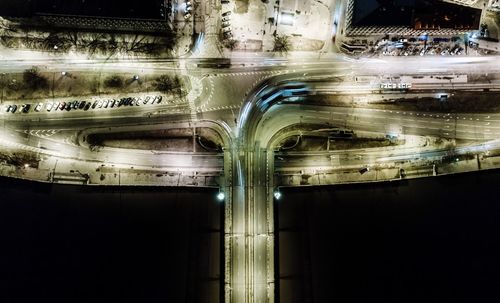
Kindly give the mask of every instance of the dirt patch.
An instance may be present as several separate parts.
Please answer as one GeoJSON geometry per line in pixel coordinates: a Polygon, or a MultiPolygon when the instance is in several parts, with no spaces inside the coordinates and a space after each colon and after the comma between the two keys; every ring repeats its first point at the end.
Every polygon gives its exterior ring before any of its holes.
{"type": "Polygon", "coordinates": [[[136,131],[126,132],[104,133],[90,134],[86,139],[92,149],[97,149],[100,147],[108,147],[130,149],[152,150],[161,151],[177,151],[192,152],[209,151],[211,152],[220,151],[223,143],[219,135],[214,130],[203,128],[196,129],[194,134],[192,129],[173,128],[169,129],[150,131],[136,131]]]}
{"type": "Polygon", "coordinates": [[[8,152],[0,154],[0,163],[2,163],[15,166],[19,168],[38,168],[40,158],[34,153],[27,152],[23,151],[18,151],[14,152],[8,152]]]}
{"type": "MultiPolygon", "coordinates": [[[[130,73],[114,74],[110,73],[60,72],[47,72],[40,69],[38,73],[45,82],[47,84],[36,87],[28,84],[23,77],[23,73],[12,73],[3,75],[0,80],[0,84],[3,89],[3,101],[8,100],[31,99],[71,97],[73,96],[78,97],[103,94],[122,94],[159,91],[157,89],[156,76],[150,75],[140,75],[138,79],[133,77],[137,75],[130,73]]],[[[177,95],[182,96],[186,92],[181,88],[175,91],[167,92],[172,95],[177,95]]],[[[182,88],[188,82],[180,78],[182,88]]],[[[176,75],[172,73],[171,75],[174,79],[176,75]]]]}
{"type": "Polygon", "coordinates": [[[500,111],[500,93],[496,92],[456,92],[452,95],[448,94],[447,100],[443,101],[436,98],[425,97],[423,98],[401,99],[381,100],[376,102],[364,103],[357,103],[353,101],[353,97],[348,95],[338,96],[312,96],[308,101],[319,105],[323,105],[345,107],[347,106],[352,107],[375,108],[382,109],[417,111],[441,112],[452,113],[495,112],[500,111]]]}
{"type": "Polygon", "coordinates": [[[364,148],[377,148],[404,144],[404,140],[391,140],[383,138],[359,138],[355,137],[351,138],[335,138],[321,137],[313,136],[315,137],[302,136],[302,137],[297,144],[297,136],[293,136],[284,140],[280,145],[293,147],[282,151],[315,151],[338,150],[363,149],[364,148]]]}

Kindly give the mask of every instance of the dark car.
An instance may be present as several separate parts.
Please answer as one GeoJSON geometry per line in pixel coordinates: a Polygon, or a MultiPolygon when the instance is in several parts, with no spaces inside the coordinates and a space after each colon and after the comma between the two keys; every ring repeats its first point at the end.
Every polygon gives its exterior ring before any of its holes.
{"type": "Polygon", "coordinates": [[[91,103],[89,102],[85,104],[84,109],[85,111],[89,110],[90,106],[91,108],[91,103]]]}
{"type": "Polygon", "coordinates": [[[31,105],[29,104],[25,104],[22,109],[22,113],[28,113],[30,108],[31,108],[31,105]]]}
{"type": "Polygon", "coordinates": [[[363,174],[369,171],[370,171],[369,167],[364,167],[360,169],[359,172],[361,174],[363,174]]]}
{"type": "Polygon", "coordinates": [[[92,109],[95,109],[97,105],[98,101],[96,101],[92,104],[91,108],[92,106],[92,109]]]}
{"type": "Polygon", "coordinates": [[[85,107],[86,103],[86,101],[81,101],[78,107],[79,109],[83,109],[85,107]]]}
{"type": "Polygon", "coordinates": [[[17,105],[12,105],[11,110],[10,108],[10,112],[15,113],[17,109],[17,105]]]}

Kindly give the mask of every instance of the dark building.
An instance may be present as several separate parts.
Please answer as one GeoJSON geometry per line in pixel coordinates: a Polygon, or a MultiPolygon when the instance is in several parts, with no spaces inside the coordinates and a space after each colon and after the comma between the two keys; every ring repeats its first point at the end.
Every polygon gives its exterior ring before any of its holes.
{"type": "Polygon", "coordinates": [[[14,0],[0,0],[0,15],[6,17],[27,21],[30,19],[34,20],[33,25],[41,24],[56,27],[108,30],[129,31],[143,31],[147,32],[162,31],[168,30],[168,11],[170,11],[170,1],[162,0],[86,0],[28,0],[24,1],[14,0]]]}
{"type": "Polygon", "coordinates": [[[354,4],[351,26],[401,26],[424,30],[429,29],[441,29],[445,28],[462,29],[475,29],[479,28],[481,13],[480,9],[462,6],[457,4],[449,3],[437,0],[357,0],[354,4]]]}

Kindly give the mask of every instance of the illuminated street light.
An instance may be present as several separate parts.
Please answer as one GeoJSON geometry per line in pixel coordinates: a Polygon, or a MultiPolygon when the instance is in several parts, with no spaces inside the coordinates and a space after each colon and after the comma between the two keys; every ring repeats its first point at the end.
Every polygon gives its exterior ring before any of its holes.
{"type": "Polygon", "coordinates": [[[279,189],[274,192],[274,197],[276,200],[280,200],[280,199],[282,196],[281,191],[280,193],[279,189]]]}
{"type": "Polygon", "coordinates": [[[225,195],[224,192],[220,192],[217,194],[217,198],[219,201],[223,201],[225,199],[225,195]]]}

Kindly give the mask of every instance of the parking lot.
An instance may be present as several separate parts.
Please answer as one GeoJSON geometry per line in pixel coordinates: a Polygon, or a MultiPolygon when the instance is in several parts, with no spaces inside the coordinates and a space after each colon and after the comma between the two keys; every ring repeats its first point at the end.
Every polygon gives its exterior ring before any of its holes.
{"type": "Polygon", "coordinates": [[[387,36],[382,38],[366,39],[353,39],[343,42],[340,48],[343,52],[353,55],[388,56],[450,56],[481,55],[486,54],[484,50],[479,49],[465,42],[463,36],[435,37],[419,37],[397,36],[391,37],[387,36]]]}
{"type": "Polygon", "coordinates": [[[4,112],[13,114],[17,113],[22,114],[27,114],[31,112],[42,112],[44,111],[48,112],[67,111],[65,112],[80,110],[86,111],[93,110],[109,109],[122,107],[139,106],[149,106],[162,103],[163,99],[163,95],[149,95],[142,97],[126,97],[114,99],[104,99],[102,98],[88,101],[80,100],[75,100],[66,102],[64,101],[59,102],[54,101],[31,103],[26,103],[21,105],[11,104],[4,105],[4,112]]]}

